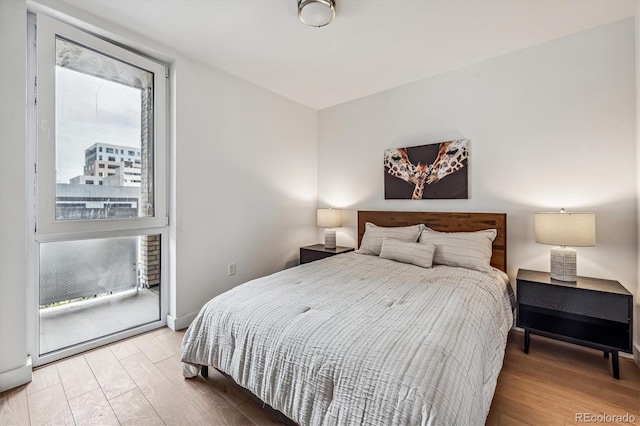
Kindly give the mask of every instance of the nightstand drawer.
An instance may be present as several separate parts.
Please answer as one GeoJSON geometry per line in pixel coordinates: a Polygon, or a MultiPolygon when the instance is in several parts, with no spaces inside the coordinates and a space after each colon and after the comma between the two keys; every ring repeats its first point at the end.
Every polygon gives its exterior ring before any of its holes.
{"type": "Polygon", "coordinates": [[[555,286],[518,280],[518,302],[522,304],[565,312],[624,323],[628,323],[630,317],[628,297],[619,294],[607,293],[559,286],[555,286]]]}
{"type": "Polygon", "coordinates": [[[334,248],[327,248],[322,244],[317,244],[301,247],[300,248],[300,264],[310,263],[311,262],[351,251],[354,251],[354,248],[348,247],[343,247],[339,246],[334,248]]]}
{"type": "Polygon", "coordinates": [[[325,258],[330,257],[336,255],[332,253],[315,252],[308,250],[300,250],[300,263],[303,264],[311,262],[325,258]]]}

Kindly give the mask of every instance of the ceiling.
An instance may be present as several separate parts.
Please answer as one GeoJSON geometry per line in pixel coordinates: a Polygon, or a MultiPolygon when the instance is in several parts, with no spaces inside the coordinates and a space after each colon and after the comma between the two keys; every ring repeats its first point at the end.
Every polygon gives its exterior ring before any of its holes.
{"type": "Polygon", "coordinates": [[[336,20],[326,27],[314,28],[303,25],[297,18],[297,0],[64,0],[75,7],[111,21],[206,64],[244,79],[315,109],[322,109],[438,74],[634,15],[639,7],[636,0],[336,0],[336,20]]]}

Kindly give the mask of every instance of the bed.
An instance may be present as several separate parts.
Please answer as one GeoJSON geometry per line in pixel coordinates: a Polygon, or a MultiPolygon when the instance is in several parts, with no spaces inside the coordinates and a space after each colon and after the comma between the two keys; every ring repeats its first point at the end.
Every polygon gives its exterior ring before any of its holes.
{"type": "Polygon", "coordinates": [[[298,425],[381,425],[484,424],[502,365],[508,332],[513,324],[513,295],[506,273],[506,215],[477,213],[378,212],[361,210],[358,214],[358,245],[362,253],[370,241],[369,223],[399,230],[416,225],[427,226],[430,230],[472,234],[495,228],[495,237],[490,248],[490,266],[482,271],[445,265],[427,268],[374,255],[351,252],[299,266],[248,282],[212,299],[202,309],[185,334],[182,346],[182,368],[185,377],[194,377],[207,365],[217,369],[298,425]]]}

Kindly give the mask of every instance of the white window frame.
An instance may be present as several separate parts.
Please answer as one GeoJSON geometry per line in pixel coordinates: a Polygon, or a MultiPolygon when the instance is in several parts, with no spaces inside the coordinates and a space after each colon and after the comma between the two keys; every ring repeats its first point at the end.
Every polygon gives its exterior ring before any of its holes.
{"type": "Polygon", "coordinates": [[[83,232],[94,233],[111,231],[134,230],[164,227],[168,225],[167,207],[168,203],[167,191],[167,91],[166,66],[146,58],[42,14],[37,14],[37,79],[37,196],[36,219],[36,238],[38,242],[51,241],[54,235],[83,232]],[[122,61],[147,70],[154,73],[154,94],[153,98],[154,118],[153,129],[154,215],[150,217],[84,220],[56,220],[55,214],[56,192],[55,147],[55,93],[56,35],[70,40],[122,61]]]}
{"type": "Polygon", "coordinates": [[[30,206],[29,223],[32,237],[28,246],[29,267],[28,272],[28,296],[30,313],[27,319],[29,350],[35,367],[151,330],[166,326],[169,309],[169,250],[168,191],[169,180],[168,153],[168,66],[130,51],[42,13],[39,8],[33,7],[28,16],[30,46],[28,56],[28,97],[37,104],[30,103],[28,112],[29,164],[29,179],[35,190],[29,194],[30,206]],[[56,182],[55,171],[55,40],[56,34],[115,58],[143,68],[154,73],[154,94],[153,99],[154,117],[153,130],[154,202],[154,216],[118,219],[56,221],[55,216],[56,182]],[[39,277],[39,243],[100,238],[112,238],[148,235],[161,235],[160,316],[158,320],[40,356],[39,277]]]}

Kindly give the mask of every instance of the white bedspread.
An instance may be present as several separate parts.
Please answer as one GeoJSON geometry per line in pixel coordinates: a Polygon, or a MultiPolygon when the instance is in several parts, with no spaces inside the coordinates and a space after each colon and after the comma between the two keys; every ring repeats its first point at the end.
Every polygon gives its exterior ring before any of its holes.
{"type": "Polygon", "coordinates": [[[226,373],[265,402],[301,425],[484,425],[504,356],[507,334],[512,325],[512,294],[506,274],[496,270],[493,275],[460,268],[441,266],[428,269],[356,253],[347,253],[286,270],[239,286],[213,299],[205,305],[186,333],[182,345],[183,374],[187,377],[196,376],[201,365],[212,366],[226,373]]]}

